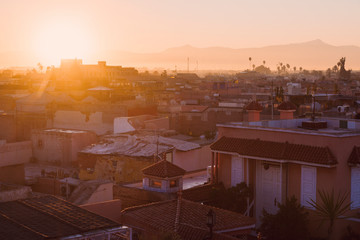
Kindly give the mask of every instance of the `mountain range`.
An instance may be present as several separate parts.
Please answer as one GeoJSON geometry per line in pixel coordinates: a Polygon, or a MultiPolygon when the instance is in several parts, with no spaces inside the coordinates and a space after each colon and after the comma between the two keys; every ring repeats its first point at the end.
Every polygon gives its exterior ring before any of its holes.
{"type": "MultiPolygon", "coordinates": [[[[117,65],[138,67],[155,68],[186,70],[189,61],[189,71],[198,70],[238,70],[251,69],[253,64],[256,66],[262,65],[264,60],[266,66],[273,70],[281,63],[290,65],[292,70],[295,65],[296,68],[325,70],[334,67],[341,57],[346,57],[346,69],[360,70],[360,47],[356,46],[333,46],[318,39],[313,41],[283,45],[276,45],[257,48],[241,48],[237,49],[221,47],[216,47],[200,48],[187,45],[167,49],[161,52],[153,53],[136,53],[118,50],[102,52],[94,54],[88,59],[84,59],[83,62],[95,63],[99,60],[105,60],[110,65],[117,65]],[[248,60],[251,56],[251,61],[248,60]]],[[[34,66],[42,60],[33,58],[29,53],[21,52],[4,52],[0,54],[0,66],[34,66]]]]}

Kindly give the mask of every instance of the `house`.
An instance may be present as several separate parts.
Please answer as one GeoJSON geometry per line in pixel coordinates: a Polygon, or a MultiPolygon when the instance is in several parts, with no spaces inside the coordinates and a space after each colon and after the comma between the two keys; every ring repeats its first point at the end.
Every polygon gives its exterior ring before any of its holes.
{"type": "Polygon", "coordinates": [[[211,156],[209,146],[202,147],[198,144],[193,142],[176,139],[169,137],[157,136],[150,132],[147,133],[143,132],[132,135],[128,134],[105,135],[100,143],[88,147],[79,152],[79,162],[80,172],[79,176],[81,180],[102,179],[107,179],[119,183],[140,181],[142,177],[141,169],[145,168],[160,159],[165,159],[176,164],[187,171],[192,171],[206,168],[210,164],[211,156]]]}
{"type": "Polygon", "coordinates": [[[7,183],[23,184],[25,180],[24,165],[29,162],[32,156],[31,141],[27,141],[8,143],[4,140],[0,140],[0,181],[9,182],[7,183]]]}
{"type": "Polygon", "coordinates": [[[61,165],[68,165],[70,166],[77,162],[77,155],[80,150],[89,145],[96,143],[97,139],[96,134],[91,132],[79,130],[59,129],[45,129],[43,130],[33,130],[31,137],[32,142],[33,156],[38,162],[45,163],[49,163],[61,165]]]}
{"type": "MultiPolygon", "coordinates": [[[[315,120],[301,119],[291,119],[217,124],[219,133],[217,141],[211,145],[212,153],[212,182],[223,182],[226,187],[234,186],[239,183],[244,182],[252,188],[255,196],[253,204],[254,214],[259,225],[263,209],[274,214],[278,208],[278,203],[284,203],[285,199],[294,195],[302,205],[311,213],[313,209],[309,202],[312,201],[320,202],[319,190],[330,192],[333,188],[336,193],[343,194],[347,192],[351,194],[345,203],[353,202],[346,216],[354,218],[347,220],[341,220],[341,224],[336,225],[338,235],[349,224],[355,224],[355,229],[359,229],[359,220],[356,216],[360,209],[360,157],[359,153],[360,133],[360,122],[356,120],[348,120],[329,118],[320,118],[315,120]]],[[[287,108],[283,107],[287,117],[293,110],[291,106],[287,108]]],[[[259,114],[260,109],[252,113],[259,114]]],[[[312,223],[313,228],[318,226],[312,223]]],[[[321,229],[315,232],[321,233],[321,229]]]]}
{"type": "Polygon", "coordinates": [[[131,229],[121,225],[109,219],[105,218],[74,205],[57,197],[47,195],[0,203],[0,235],[2,239],[26,239],[30,240],[53,239],[108,239],[117,237],[116,239],[131,240],[131,229]]]}

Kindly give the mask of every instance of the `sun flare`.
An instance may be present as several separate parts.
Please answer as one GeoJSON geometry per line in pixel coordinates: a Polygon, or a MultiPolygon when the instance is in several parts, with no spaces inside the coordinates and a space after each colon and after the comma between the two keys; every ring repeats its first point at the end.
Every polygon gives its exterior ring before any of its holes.
{"type": "Polygon", "coordinates": [[[38,29],[38,33],[35,40],[34,49],[39,58],[46,63],[53,64],[59,62],[60,59],[69,58],[84,58],[89,53],[91,46],[91,37],[86,28],[77,22],[63,19],[56,21],[48,22],[38,29]]]}

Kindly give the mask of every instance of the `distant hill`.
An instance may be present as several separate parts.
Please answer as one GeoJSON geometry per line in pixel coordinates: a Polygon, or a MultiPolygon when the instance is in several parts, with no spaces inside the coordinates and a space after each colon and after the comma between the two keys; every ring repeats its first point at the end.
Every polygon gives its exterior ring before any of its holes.
{"type": "MultiPolygon", "coordinates": [[[[360,47],[354,46],[332,46],[320,40],[309,41],[309,42],[281,45],[277,45],[258,48],[244,48],[236,49],[220,47],[198,48],[187,45],[179,47],[171,48],[161,52],[148,54],[134,53],[122,51],[110,51],[94,54],[91,59],[85,59],[84,62],[95,62],[98,60],[106,60],[108,64],[140,67],[157,68],[174,69],[176,65],[178,70],[183,70],[187,69],[187,59],[189,56],[190,62],[190,70],[199,69],[213,69],[242,70],[250,68],[253,63],[257,66],[263,64],[264,59],[266,62],[266,66],[271,68],[271,70],[276,70],[276,65],[281,62],[284,64],[290,64],[291,70],[295,65],[298,70],[300,66],[304,69],[326,69],[335,65],[341,57],[346,57],[346,69],[360,70],[360,47]],[[248,57],[252,57],[251,66],[248,57]]],[[[16,56],[6,57],[0,53],[0,66],[19,65],[30,65],[28,63],[20,61],[20,55],[16,56]],[[11,64],[5,64],[8,60],[12,60],[11,64]]],[[[37,60],[32,65],[36,67],[37,60]]]]}

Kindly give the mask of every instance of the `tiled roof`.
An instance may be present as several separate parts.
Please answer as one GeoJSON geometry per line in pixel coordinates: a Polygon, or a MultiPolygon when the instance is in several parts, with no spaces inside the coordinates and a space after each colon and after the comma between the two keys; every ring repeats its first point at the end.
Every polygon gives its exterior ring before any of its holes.
{"type": "Polygon", "coordinates": [[[264,141],[257,139],[248,139],[225,137],[223,137],[211,145],[211,149],[215,151],[220,151],[224,152],[237,153],[240,155],[264,158],[278,160],[292,161],[325,165],[334,165],[338,163],[336,159],[328,147],[319,147],[307,145],[297,144],[293,144],[286,142],[282,142],[264,141]]]}
{"type": "Polygon", "coordinates": [[[182,176],[184,175],[186,171],[183,169],[173,164],[168,161],[164,160],[161,161],[156,163],[155,163],[143,169],[142,171],[144,175],[154,176],[157,177],[164,178],[168,177],[169,178],[173,177],[182,176]]]}
{"type": "Polygon", "coordinates": [[[284,101],[286,102],[282,102],[277,108],[279,110],[295,110],[297,109],[296,105],[288,101],[284,101]]]}
{"type": "Polygon", "coordinates": [[[263,108],[258,102],[254,101],[250,102],[245,108],[247,110],[254,110],[261,111],[263,108]]]}
{"type": "MultiPolygon", "coordinates": [[[[206,216],[211,208],[215,212],[216,218],[216,223],[214,226],[214,231],[230,230],[242,227],[251,229],[255,223],[255,219],[237,213],[222,209],[212,207],[183,199],[179,200],[174,198],[174,200],[152,203],[129,208],[123,210],[121,219],[123,224],[128,224],[136,222],[140,226],[146,226],[155,230],[168,231],[174,231],[177,224],[177,233],[184,239],[189,239],[193,240],[198,239],[203,239],[208,230],[206,223],[206,216]]],[[[219,237],[214,239],[228,239],[219,237]]]]}
{"type": "Polygon", "coordinates": [[[55,238],[70,236],[76,234],[86,233],[86,232],[108,228],[118,227],[118,224],[106,218],[99,216],[65,201],[53,196],[42,196],[38,197],[25,199],[0,203],[0,237],[6,239],[27,239],[31,240],[55,238]]]}
{"type": "Polygon", "coordinates": [[[360,147],[358,146],[354,146],[354,147],[348,159],[348,164],[352,165],[356,165],[360,164],[360,147]]]}

